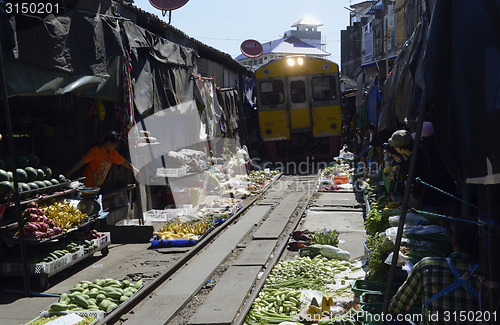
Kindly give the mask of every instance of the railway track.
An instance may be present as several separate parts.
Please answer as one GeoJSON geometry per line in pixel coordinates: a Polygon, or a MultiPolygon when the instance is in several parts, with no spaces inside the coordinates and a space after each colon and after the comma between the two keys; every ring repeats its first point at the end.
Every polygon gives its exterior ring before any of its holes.
{"type": "Polygon", "coordinates": [[[300,176],[282,176],[265,191],[247,203],[227,221],[215,229],[174,264],[149,283],[132,298],[123,303],[103,320],[102,324],[120,324],[131,325],[144,323],[153,324],[242,324],[253,300],[261,288],[268,273],[286,250],[288,238],[299,222],[313,195],[316,182],[316,175],[300,176]]]}

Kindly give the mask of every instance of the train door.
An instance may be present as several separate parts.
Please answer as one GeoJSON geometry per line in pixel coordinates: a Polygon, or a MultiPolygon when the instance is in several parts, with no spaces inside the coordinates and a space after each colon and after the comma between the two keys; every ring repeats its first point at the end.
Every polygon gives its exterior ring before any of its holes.
{"type": "Polygon", "coordinates": [[[263,79],[258,83],[259,101],[259,123],[263,140],[267,141],[290,140],[289,119],[288,112],[286,108],[285,91],[285,82],[281,79],[263,79]]]}
{"type": "Polygon", "coordinates": [[[311,78],[312,105],[313,127],[313,137],[323,137],[336,136],[340,135],[341,129],[341,118],[340,95],[338,89],[338,75],[332,74],[324,74],[320,75],[316,75],[311,78]]]}
{"type": "Polygon", "coordinates": [[[311,116],[309,108],[310,100],[310,94],[307,79],[306,77],[290,77],[288,80],[288,85],[289,101],[288,106],[289,108],[291,131],[301,131],[310,130],[312,122],[311,121],[311,116]]]}

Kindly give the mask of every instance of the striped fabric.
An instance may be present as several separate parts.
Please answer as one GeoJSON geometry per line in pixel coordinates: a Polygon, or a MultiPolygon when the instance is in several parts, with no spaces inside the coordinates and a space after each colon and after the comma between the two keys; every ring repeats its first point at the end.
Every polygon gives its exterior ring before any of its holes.
{"type": "MultiPolygon", "coordinates": [[[[418,262],[414,267],[405,282],[399,289],[391,301],[389,309],[390,314],[408,314],[412,307],[419,308],[429,299],[444,289],[456,279],[449,266],[445,258],[437,257],[427,257],[418,262]]],[[[463,287],[461,287],[435,300],[423,308],[422,312],[423,316],[423,320],[422,324],[475,324],[474,320],[478,318],[470,315],[480,314],[480,310],[479,299],[476,298],[463,287]],[[465,319],[464,315],[469,315],[465,319]]],[[[453,264],[457,269],[460,274],[463,274],[473,266],[474,262],[467,254],[455,252],[450,257],[453,264]]],[[[479,292],[480,285],[479,280],[479,270],[473,274],[468,283],[479,292]]]]}

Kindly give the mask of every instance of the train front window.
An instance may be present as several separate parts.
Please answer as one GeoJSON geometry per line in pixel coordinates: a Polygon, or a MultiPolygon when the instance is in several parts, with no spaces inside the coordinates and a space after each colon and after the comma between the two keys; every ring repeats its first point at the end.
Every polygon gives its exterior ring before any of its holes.
{"type": "Polygon", "coordinates": [[[264,81],[260,83],[260,96],[262,105],[270,106],[274,106],[278,104],[283,104],[284,100],[283,82],[280,80],[274,80],[270,81],[264,81]]]}
{"type": "Polygon", "coordinates": [[[292,103],[302,103],[306,101],[306,92],[305,85],[304,81],[300,80],[296,80],[298,81],[291,81],[290,84],[290,89],[291,99],[292,103]]]}
{"type": "Polygon", "coordinates": [[[313,100],[318,101],[322,101],[333,100],[336,98],[335,83],[335,78],[332,76],[323,76],[321,77],[316,77],[312,78],[313,100]]]}

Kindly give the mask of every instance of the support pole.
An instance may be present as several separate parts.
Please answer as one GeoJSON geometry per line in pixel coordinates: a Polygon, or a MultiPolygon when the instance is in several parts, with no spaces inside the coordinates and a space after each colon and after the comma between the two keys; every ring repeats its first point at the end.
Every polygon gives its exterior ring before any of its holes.
{"type": "Polygon", "coordinates": [[[496,324],[498,316],[500,312],[500,272],[498,271],[500,266],[500,238],[500,184],[480,186],[479,199],[480,197],[480,239],[479,243],[480,269],[482,277],[480,295],[481,293],[481,308],[484,315],[497,316],[487,320],[485,319],[484,324],[496,324]]]}
{"type": "MultiPolygon", "coordinates": [[[[417,128],[410,159],[409,171],[408,173],[402,205],[397,234],[395,240],[391,265],[389,270],[387,283],[384,297],[383,314],[387,316],[393,285],[394,275],[397,264],[406,216],[407,213],[411,187],[414,181],[414,175],[419,143],[422,131],[423,121],[427,108],[427,101],[425,89],[423,89],[423,94],[421,100],[417,128]]],[[[385,320],[382,320],[381,324],[385,324],[385,320]]]]}
{"type": "Polygon", "coordinates": [[[31,296],[30,279],[30,275],[27,266],[27,262],[24,232],[24,224],[21,213],[20,201],[19,194],[18,181],[16,173],[15,154],[13,139],[12,128],[6,82],[4,67],[3,62],[2,43],[0,38],[0,79],[2,86],[1,91],[3,95],[4,111],[4,116],[8,135],[7,138],[11,161],[11,165],[13,169],[14,192],[14,202],[15,214],[17,218],[19,234],[23,280],[24,280],[24,287],[26,296],[31,296]]]}

